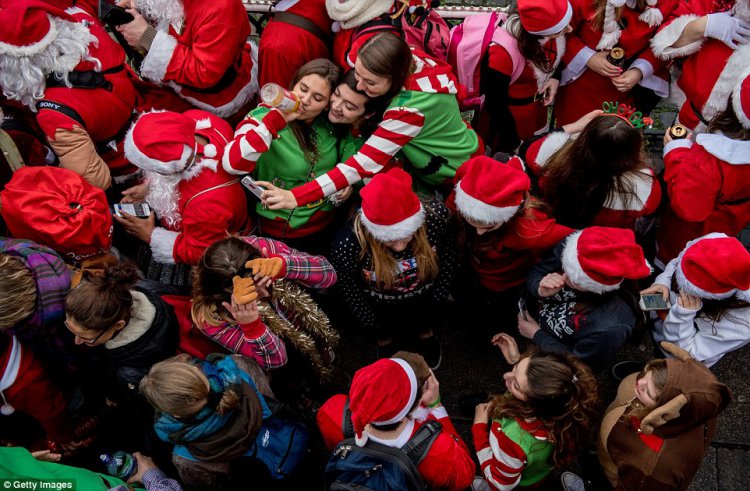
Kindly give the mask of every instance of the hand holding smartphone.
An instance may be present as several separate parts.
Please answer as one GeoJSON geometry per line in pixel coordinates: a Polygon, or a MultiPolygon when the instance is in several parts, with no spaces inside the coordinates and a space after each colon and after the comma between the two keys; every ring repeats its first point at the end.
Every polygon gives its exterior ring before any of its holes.
{"type": "Polygon", "coordinates": [[[241,179],[241,184],[249,190],[260,200],[262,199],[262,194],[265,189],[257,184],[251,176],[247,175],[241,179]]]}
{"type": "Polygon", "coordinates": [[[662,295],[658,293],[654,294],[641,294],[639,304],[640,308],[645,311],[660,310],[666,310],[671,308],[671,303],[667,300],[665,301],[662,295]]]}
{"type": "Polygon", "coordinates": [[[144,203],[117,203],[113,205],[114,210],[114,214],[121,218],[123,218],[121,211],[130,215],[135,216],[139,218],[147,218],[151,215],[151,210],[148,204],[144,203]]]}
{"type": "Polygon", "coordinates": [[[520,298],[518,302],[518,306],[519,312],[524,320],[529,320],[527,314],[527,307],[526,302],[524,298],[520,298]]]}

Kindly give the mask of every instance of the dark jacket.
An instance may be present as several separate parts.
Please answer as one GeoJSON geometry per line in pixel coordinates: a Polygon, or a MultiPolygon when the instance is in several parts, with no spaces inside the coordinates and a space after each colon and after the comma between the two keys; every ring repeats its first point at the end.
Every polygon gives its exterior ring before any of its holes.
{"type": "Polygon", "coordinates": [[[596,371],[602,370],[617,350],[622,347],[633,330],[636,322],[635,312],[626,299],[627,292],[619,290],[602,294],[597,294],[573,290],[566,286],[555,295],[543,299],[538,296],[539,283],[549,273],[562,272],[561,254],[565,243],[561,242],[555,247],[551,256],[541,263],[533,267],[527,279],[527,285],[530,297],[538,299],[538,311],[537,320],[541,329],[535,334],[533,341],[544,351],[551,352],[568,353],[578,357],[596,371]]]}

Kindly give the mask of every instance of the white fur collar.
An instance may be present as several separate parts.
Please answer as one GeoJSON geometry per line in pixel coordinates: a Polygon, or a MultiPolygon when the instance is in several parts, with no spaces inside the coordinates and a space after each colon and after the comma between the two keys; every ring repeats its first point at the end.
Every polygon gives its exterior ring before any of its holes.
{"type": "Polygon", "coordinates": [[[750,165],[750,141],[744,141],[731,139],[720,133],[716,134],[702,133],[697,135],[696,139],[696,143],[702,147],[709,153],[719,159],[733,165],[750,165]]]}
{"type": "MultiPolygon", "coordinates": [[[[556,54],[551,71],[547,72],[541,70],[532,63],[528,62],[532,67],[537,84],[537,88],[540,89],[547,82],[557,69],[563,56],[564,56],[566,48],[566,36],[560,36],[554,39],[556,47],[556,54]]],[[[543,37],[541,41],[546,40],[543,37]]],[[[546,42],[552,41],[551,39],[546,42]]]]}
{"type": "Polygon", "coordinates": [[[151,327],[156,315],[156,308],[148,299],[145,294],[134,290],[129,291],[133,298],[132,312],[130,320],[119,334],[105,343],[105,349],[115,349],[126,345],[138,339],[151,327]]]}

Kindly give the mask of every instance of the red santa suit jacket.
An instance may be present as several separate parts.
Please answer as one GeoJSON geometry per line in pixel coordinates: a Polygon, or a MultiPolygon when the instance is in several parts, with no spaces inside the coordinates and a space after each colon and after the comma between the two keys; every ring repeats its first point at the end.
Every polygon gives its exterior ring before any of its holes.
{"type": "MultiPolygon", "coordinates": [[[[602,36],[602,29],[593,29],[592,24],[596,14],[595,2],[591,0],[571,0],[573,15],[571,23],[573,32],[567,36],[567,46],[563,61],[566,65],[562,73],[561,85],[556,98],[555,110],[559,126],[573,122],[592,110],[600,109],[604,101],[617,102],[633,105],[634,101],[631,91],[627,93],[619,92],[610,79],[587,68],[586,63],[596,53],[598,44],[602,36]]],[[[665,62],[657,58],[650,48],[649,41],[659,26],[650,26],[638,18],[643,13],[628,6],[629,1],[622,7],[620,21],[621,25],[625,25],[617,45],[623,48],[628,62],[624,69],[637,68],[644,74],[639,84],[662,97],[669,96],[669,76],[665,62]]],[[[677,5],[678,0],[659,0],[657,7],[665,20],[677,5]]]]}
{"type": "MultiPolygon", "coordinates": [[[[626,177],[634,188],[635,196],[629,199],[619,195],[610,195],[590,225],[625,228],[634,228],[636,219],[653,213],[657,210],[661,199],[661,188],[653,170],[649,167],[627,174],[626,177]]],[[[575,136],[562,132],[553,132],[531,144],[526,152],[525,161],[531,170],[539,179],[539,188],[543,198],[546,183],[543,174],[544,165],[567,141],[575,136]]]]}
{"type": "MultiPolygon", "coordinates": [[[[178,210],[182,219],[172,227],[163,222],[163,227],[155,228],[150,243],[154,261],[170,264],[181,263],[195,265],[208,246],[231,233],[235,233],[248,228],[247,198],[238,179],[225,172],[218,161],[204,158],[199,165],[202,166],[196,174],[180,181],[178,188],[180,196],[178,210]]],[[[203,136],[216,146],[218,155],[222,155],[227,142],[233,138],[233,130],[227,122],[205,111],[193,110],[183,113],[199,122],[196,134],[203,136]]]]}
{"type": "MultiPolygon", "coordinates": [[[[110,88],[87,88],[47,87],[43,99],[38,105],[37,121],[60,161],[60,166],[76,172],[93,185],[103,189],[110,187],[112,176],[122,176],[131,174],[138,170],[124,159],[121,145],[116,148],[97,148],[97,144],[105,143],[119,136],[129,124],[136,100],[136,94],[131,77],[125,66],[125,52],[106,32],[99,22],[80,8],[72,7],[65,11],[79,21],[87,24],[92,35],[96,36],[97,42],[89,44],[89,56],[99,60],[104,77],[109,84],[110,88]],[[83,122],[83,127],[77,119],[52,108],[57,104],[65,106],[75,111],[83,122]]],[[[74,69],[77,73],[96,69],[94,62],[82,60],[74,69]]]]}
{"type": "MultiPolygon", "coordinates": [[[[319,58],[330,58],[331,54],[327,43],[311,32],[303,28],[272,18],[264,29],[259,44],[260,86],[270,82],[275,83],[284,87],[289,87],[292,78],[296,70],[307,62],[319,58]]],[[[332,38],[331,27],[332,22],[327,13],[324,0],[283,0],[275,5],[276,17],[280,11],[302,17],[313,23],[319,30],[321,34],[325,36],[330,40],[332,38]]]]}
{"type": "MultiPolygon", "coordinates": [[[[470,486],[475,474],[475,465],[466,445],[458,434],[443,406],[439,406],[430,410],[429,417],[440,422],[443,429],[433,443],[429,451],[418,467],[420,473],[428,489],[439,490],[462,490],[470,486]]],[[[347,397],[343,393],[332,397],[322,405],[317,414],[317,424],[327,447],[331,452],[338,443],[344,439],[342,427],[343,415],[347,397]]],[[[405,428],[403,433],[394,442],[398,448],[403,447],[411,436],[420,428],[423,424],[409,419],[410,423],[405,428]]]]}
{"type": "Polygon", "coordinates": [[[688,23],[704,15],[725,10],[732,7],[729,2],[721,2],[723,7],[719,8],[715,0],[692,0],[688,2],[682,2],[668,21],[664,23],[652,41],[653,50],[657,57],[666,60],[684,58],[681,74],[677,81],[677,86],[683,91],[685,99],[679,113],[679,122],[692,130],[702,131],[706,126],[702,121],[709,121],[719,112],[724,110],[731,91],[742,79],[742,75],[750,64],[750,44],[745,44],[735,50],[718,40],[706,38],[679,48],[670,47],[680,36],[688,23]]]}
{"type": "Polygon", "coordinates": [[[4,405],[4,411],[12,410],[25,413],[37,420],[50,438],[58,443],[69,443],[73,437],[72,427],[67,411],[67,402],[58,388],[54,385],[37,358],[30,350],[23,346],[16,336],[10,336],[3,334],[0,340],[0,391],[3,395],[4,400],[0,400],[0,405],[4,405]]]}
{"type": "MultiPolygon", "coordinates": [[[[141,67],[141,76],[155,83],[167,85],[181,97],[194,106],[225,118],[247,111],[258,90],[257,46],[247,41],[251,29],[244,6],[240,0],[182,0],[185,14],[182,25],[160,25],[141,67]]],[[[158,99],[159,91],[147,91],[140,105],[142,109],[163,107],[158,99]]]]}
{"type": "Polygon", "coordinates": [[[736,237],[750,222],[750,141],[732,140],[720,134],[698,134],[695,143],[684,139],[674,140],[664,147],[665,179],[670,200],[670,207],[663,217],[657,239],[659,260],[665,265],[682,251],[687,242],[711,232],[720,232],[736,237]]]}
{"type": "Polygon", "coordinates": [[[518,50],[517,41],[511,40],[516,46],[507,47],[500,44],[491,44],[488,48],[486,64],[488,71],[483,74],[482,86],[486,87],[485,98],[475,129],[487,145],[494,150],[513,150],[520,144],[520,140],[527,140],[544,131],[547,126],[547,108],[541,100],[534,100],[536,94],[542,86],[556,70],[565,51],[565,36],[545,42],[544,49],[552,65],[550,73],[546,73],[536,68],[532,63],[524,61],[523,69],[516,80],[512,80],[514,69],[513,59],[508,50],[518,50]],[[492,71],[497,72],[501,77],[492,77],[492,71]],[[490,77],[485,84],[484,76],[490,77]]]}

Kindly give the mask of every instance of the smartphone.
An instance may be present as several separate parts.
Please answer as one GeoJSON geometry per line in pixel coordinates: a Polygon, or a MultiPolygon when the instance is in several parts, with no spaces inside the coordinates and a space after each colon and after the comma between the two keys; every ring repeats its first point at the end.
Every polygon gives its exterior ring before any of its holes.
{"type": "Polygon", "coordinates": [[[100,0],[99,5],[99,15],[102,21],[112,27],[114,27],[132,22],[135,18],[124,9],[116,5],[110,3],[105,0],[100,0]]]}
{"type": "Polygon", "coordinates": [[[527,312],[527,307],[526,302],[524,298],[520,298],[518,302],[518,306],[519,312],[520,313],[524,320],[528,320],[528,318],[526,314],[527,312]]]}
{"type": "Polygon", "coordinates": [[[258,185],[254,179],[248,175],[241,179],[241,184],[253,193],[258,199],[262,199],[262,194],[265,189],[258,185]]]}
{"type": "Polygon", "coordinates": [[[121,211],[133,216],[141,218],[147,218],[151,215],[151,210],[148,204],[144,203],[129,203],[125,204],[117,203],[114,206],[114,214],[121,218],[122,218],[121,211]]]}
{"type": "Polygon", "coordinates": [[[639,305],[641,309],[645,311],[658,310],[666,310],[672,307],[671,306],[670,302],[664,300],[661,294],[642,294],[640,297],[639,305]]]}

